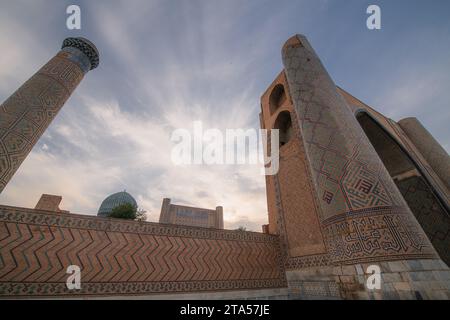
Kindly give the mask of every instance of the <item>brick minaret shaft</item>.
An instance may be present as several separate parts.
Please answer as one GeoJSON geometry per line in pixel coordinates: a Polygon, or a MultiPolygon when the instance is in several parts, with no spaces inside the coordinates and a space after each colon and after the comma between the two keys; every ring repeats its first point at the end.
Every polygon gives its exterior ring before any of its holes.
{"type": "Polygon", "coordinates": [[[66,101],[70,96],[87,72],[97,67],[99,63],[99,55],[95,46],[85,38],[68,38],[63,41],[62,49],[45,65],[6,100],[0,107],[0,194],[10,180],[66,101]]]}
{"type": "Polygon", "coordinates": [[[330,260],[335,264],[348,264],[369,261],[438,258],[428,239],[413,215],[376,152],[345,101],[338,92],[334,83],[306,38],[300,34],[288,39],[283,48],[282,55],[288,87],[304,143],[311,176],[320,210],[319,219],[330,260]]]}

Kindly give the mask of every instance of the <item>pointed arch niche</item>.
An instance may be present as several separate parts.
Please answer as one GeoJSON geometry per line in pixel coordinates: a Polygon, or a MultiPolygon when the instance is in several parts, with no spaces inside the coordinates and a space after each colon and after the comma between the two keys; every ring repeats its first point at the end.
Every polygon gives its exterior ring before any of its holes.
{"type": "Polygon", "coordinates": [[[375,120],[371,115],[364,111],[361,111],[356,114],[356,118],[403,196],[406,202],[443,260],[449,265],[450,263],[449,237],[447,236],[450,225],[450,216],[448,211],[440,200],[432,186],[423,175],[421,171],[412,158],[388,132],[384,127],[375,120]]]}

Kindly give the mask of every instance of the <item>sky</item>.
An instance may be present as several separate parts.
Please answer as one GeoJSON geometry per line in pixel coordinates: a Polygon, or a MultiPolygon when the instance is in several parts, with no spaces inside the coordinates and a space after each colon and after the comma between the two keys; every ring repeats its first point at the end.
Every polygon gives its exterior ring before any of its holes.
{"type": "Polygon", "coordinates": [[[225,228],[244,226],[249,230],[259,231],[268,220],[264,176],[259,174],[260,165],[207,165],[175,166],[171,160],[171,133],[178,128],[191,129],[194,121],[202,121],[204,128],[234,129],[259,128],[260,97],[282,68],[281,47],[288,38],[297,33],[306,35],[336,84],[395,121],[408,117],[417,117],[446,150],[450,150],[450,1],[374,0],[299,0],[295,1],[237,0],[130,0],[124,1],[0,0],[0,102],[4,100],[59,51],[63,38],[82,36],[94,42],[100,53],[100,66],[87,74],[0,196],[0,203],[14,206],[34,207],[42,193],[61,195],[63,199],[60,207],[75,213],[95,215],[103,199],[110,194],[125,190],[134,196],[140,208],[147,211],[149,221],[158,221],[162,198],[171,198],[173,203],[207,208],[224,207],[225,228]],[[75,3],[81,7],[81,30],[67,30],[66,7],[75,3]],[[366,28],[367,6],[377,4],[381,10],[381,30],[370,30],[366,28]]]}

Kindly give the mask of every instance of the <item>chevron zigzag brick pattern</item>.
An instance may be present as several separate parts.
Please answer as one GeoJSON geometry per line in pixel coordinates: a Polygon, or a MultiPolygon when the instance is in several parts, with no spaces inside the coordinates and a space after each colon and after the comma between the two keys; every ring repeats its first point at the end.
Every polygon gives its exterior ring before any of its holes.
{"type": "Polygon", "coordinates": [[[284,268],[281,260],[278,236],[256,233],[160,224],[156,223],[127,221],[73,214],[56,213],[8,206],[0,206],[0,296],[100,296],[209,291],[278,288],[287,287],[284,268]],[[81,290],[69,290],[66,286],[66,268],[73,264],[81,267],[81,290]]]}

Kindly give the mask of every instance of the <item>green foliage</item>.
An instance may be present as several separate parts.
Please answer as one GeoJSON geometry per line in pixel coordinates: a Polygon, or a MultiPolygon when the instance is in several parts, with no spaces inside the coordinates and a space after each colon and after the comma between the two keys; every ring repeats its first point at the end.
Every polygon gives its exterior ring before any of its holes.
{"type": "Polygon", "coordinates": [[[131,220],[135,220],[136,218],[137,208],[131,204],[130,203],[126,203],[115,207],[112,211],[108,216],[109,217],[123,219],[131,220]]]}
{"type": "Polygon", "coordinates": [[[129,203],[126,203],[115,207],[112,211],[108,216],[108,217],[115,218],[131,220],[142,221],[146,221],[147,218],[145,210],[138,210],[137,207],[136,207],[129,203]]]}

